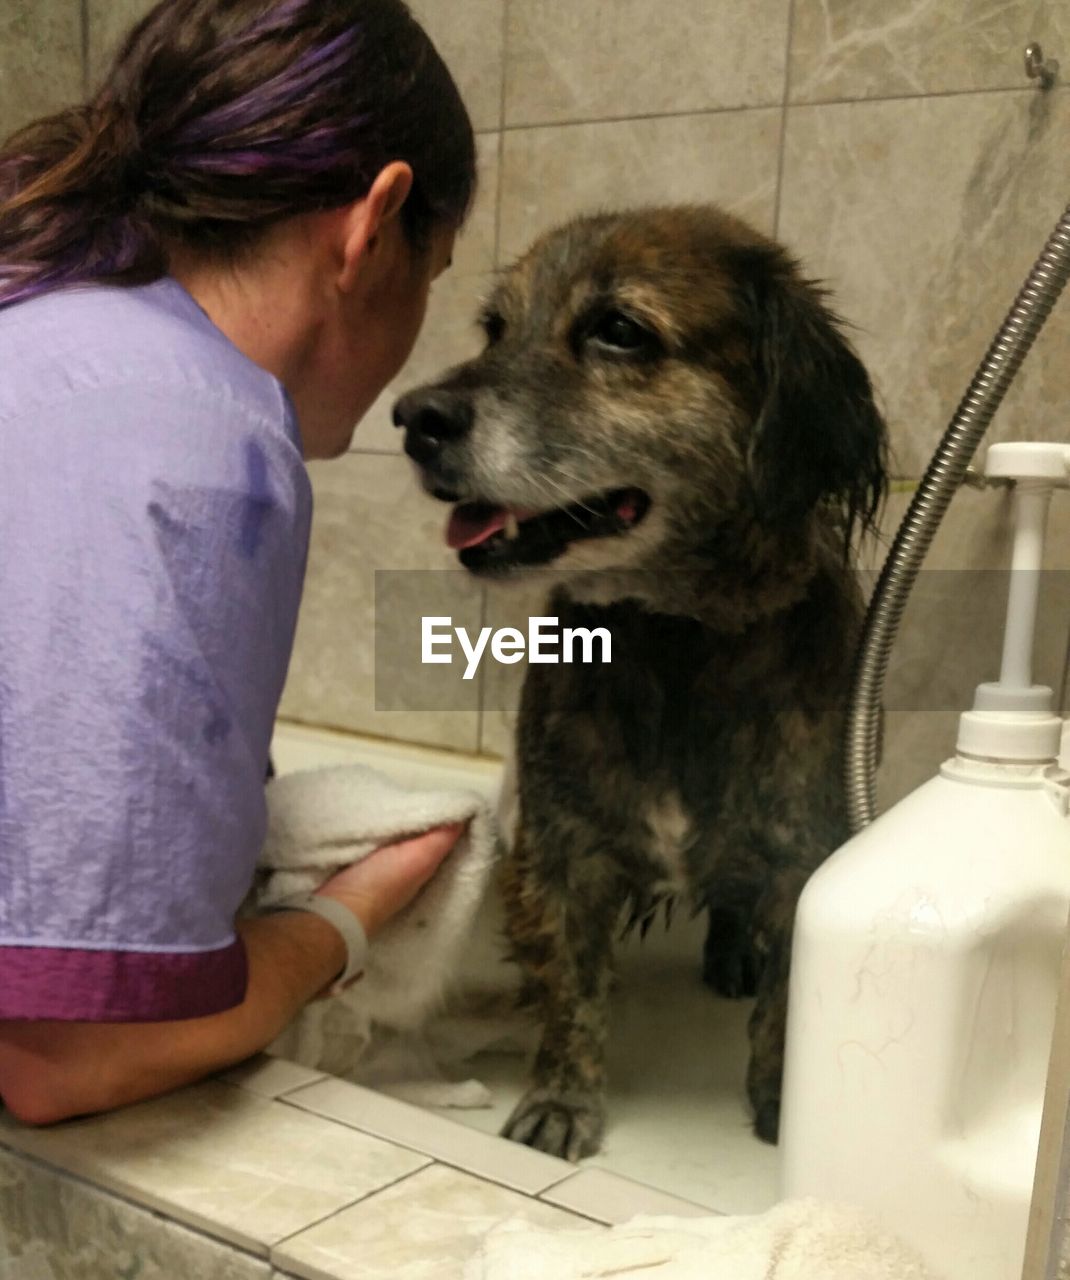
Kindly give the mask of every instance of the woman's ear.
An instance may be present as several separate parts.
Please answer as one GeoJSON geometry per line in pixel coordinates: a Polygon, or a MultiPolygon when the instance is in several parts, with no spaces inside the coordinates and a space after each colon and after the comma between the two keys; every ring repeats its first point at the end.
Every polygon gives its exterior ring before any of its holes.
{"type": "Polygon", "coordinates": [[[350,206],[345,220],[339,288],[344,292],[351,292],[370,256],[377,252],[383,241],[384,233],[402,230],[399,217],[412,189],[414,177],[412,168],[405,162],[392,162],[379,173],[366,195],[350,206]]]}
{"type": "Polygon", "coordinates": [[[841,504],[849,540],[858,522],[870,527],[886,494],[887,427],[877,409],[868,373],[842,333],[839,321],[824,303],[822,291],[799,276],[793,263],[783,254],[765,254],[749,265],[745,294],[754,341],[754,360],[761,403],[748,450],[748,467],[760,519],[784,529],[799,525],[823,499],[841,504]]]}

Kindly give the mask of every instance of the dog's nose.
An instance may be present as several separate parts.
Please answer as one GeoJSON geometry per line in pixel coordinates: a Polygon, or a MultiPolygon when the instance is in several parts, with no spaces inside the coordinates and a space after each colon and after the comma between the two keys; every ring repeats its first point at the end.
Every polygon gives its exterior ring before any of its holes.
{"type": "Polygon", "coordinates": [[[454,393],[433,389],[410,392],[398,401],[393,412],[393,423],[406,431],[405,452],[417,462],[424,463],[433,460],[443,445],[461,439],[471,430],[474,415],[471,405],[465,398],[454,393]]]}

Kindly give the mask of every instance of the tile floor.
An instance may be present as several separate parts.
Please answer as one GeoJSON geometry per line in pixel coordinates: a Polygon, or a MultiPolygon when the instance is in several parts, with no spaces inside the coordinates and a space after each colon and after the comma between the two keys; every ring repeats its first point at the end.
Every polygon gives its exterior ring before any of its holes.
{"type": "MultiPolygon", "coordinates": [[[[657,924],[644,941],[632,940],[621,955],[621,980],[614,1002],[610,1065],[609,1127],[603,1152],[583,1164],[589,1181],[602,1170],[722,1213],[761,1212],[777,1200],[777,1151],[757,1141],[750,1132],[743,1085],[747,1056],[746,1024],[751,1004],[717,999],[700,981],[703,922],[679,918],[667,935],[657,924]]],[[[276,734],[274,757],[278,772],[349,762],[368,764],[411,784],[477,787],[493,797],[501,774],[498,762],[282,724],[276,734]]],[[[496,1134],[523,1089],[527,1061],[516,1053],[481,1053],[469,1065],[470,1074],[490,1088],[494,1105],[481,1110],[441,1112],[444,1117],[488,1135],[496,1134]]],[[[348,1113],[317,1105],[353,1087],[328,1080],[302,1092],[303,1105],[345,1121],[348,1113]]],[[[450,1123],[441,1131],[428,1123],[422,1127],[441,1136],[427,1152],[443,1161],[455,1130],[450,1123]]],[[[523,1181],[512,1182],[519,1191],[529,1189],[523,1181]]]]}
{"type": "MultiPolygon", "coordinates": [[[[521,1055],[478,1055],[471,1070],[492,1089],[492,1107],[438,1116],[392,1097],[284,1060],[263,1056],[209,1081],[144,1104],[42,1130],[24,1128],[0,1111],[0,1276],[67,1275],[75,1254],[82,1260],[84,1241],[74,1244],[68,1219],[73,1212],[92,1239],[122,1235],[126,1274],[166,1275],[179,1255],[194,1260],[205,1280],[271,1280],[460,1280],[489,1228],[513,1217],[541,1227],[599,1229],[643,1213],[677,1216],[762,1211],[776,1199],[776,1153],[750,1136],[742,1093],[748,1007],[714,999],[698,980],[702,929],[691,925],[626,949],[614,1015],[609,1129],[604,1152],[580,1168],[494,1136],[522,1086],[526,1062],[521,1055]]],[[[501,769],[496,763],[281,726],[274,749],[279,771],[347,762],[365,762],[413,783],[478,786],[493,797],[501,769]]]]}
{"type": "Polygon", "coordinates": [[[121,1232],[130,1264],[121,1274],[160,1276],[161,1259],[183,1254],[204,1260],[204,1280],[242,1280],[288,1276],[318,1280],[460,1280],[487,1230],[510,1218],[538,1227],[596,1230],[642,1213],[692,1217],[709,1211],[601,1170],[578,1171],[563,1161],[462,1128],[375,1092],[264,1056],[218,1078],[135,1107],[42,1130],[22,1127],[0,1111],[0,1276],[17,1280],[40,1276],[104,1276],[95,1255],[85,1258],[85,1240],[72,1238],[71,1212],[91,1238],[121,1232]],[[91,1269],[68,1270],[75,1260],[91,1269]]]}

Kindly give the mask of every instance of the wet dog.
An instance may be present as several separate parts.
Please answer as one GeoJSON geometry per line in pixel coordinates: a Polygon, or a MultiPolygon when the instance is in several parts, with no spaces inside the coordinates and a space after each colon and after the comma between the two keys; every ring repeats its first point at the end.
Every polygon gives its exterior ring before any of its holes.
{"type": "Polygon", "coordinates": [[[395,415],[427,492],[454,505],[447,537],[470,573],[501,581],[537,568],[555,581],[549,612],[565,627],[607,628],[614,639],[611,665],[531,665],[524,684],[517,739],[520,821],[504,877],[509,941],[543,1028],[531,1086],[505,1127],[507,1136],[573,1160],[597,1150],[604,1128],[604,1052],[613,945],[622,922],[642,925],[678,894],[709,914],[703,971],[715,991],[728,996],[755,995],[747,1085],[759,1137],[777,1140],[791,934],[798,895],[811,872],[847,835],[839,766],[844,710],[862,605],[848,558],[853,535],[873,523],[886,487],[886,432],[865,371],[817,289],[781,247],[713,207],[686,207],[589,217],[547,234],[501,279],[484,310],[484,353],[400,400],[395,415]]]}

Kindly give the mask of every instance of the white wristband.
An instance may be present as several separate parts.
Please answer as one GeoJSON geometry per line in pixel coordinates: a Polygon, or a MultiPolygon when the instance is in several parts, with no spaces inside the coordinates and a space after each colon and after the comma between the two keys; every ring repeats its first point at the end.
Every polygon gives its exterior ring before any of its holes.
{"type": "Polygon", "coordinates": [[[347,951],[347,962],[343,970],[330,984],[327,994],[338,995],[353,981],[363,973],[367,958],[368,940],[363,925],[353,912],[342,903],[329,897],[312,893],[299,893],[265,908],[265,913],[285,911],[303,911],[317,915],[332,925],[342,937],[347,951]]]}

